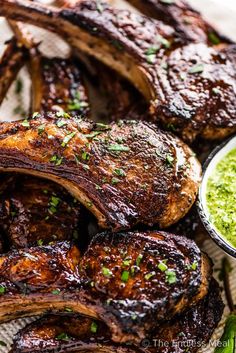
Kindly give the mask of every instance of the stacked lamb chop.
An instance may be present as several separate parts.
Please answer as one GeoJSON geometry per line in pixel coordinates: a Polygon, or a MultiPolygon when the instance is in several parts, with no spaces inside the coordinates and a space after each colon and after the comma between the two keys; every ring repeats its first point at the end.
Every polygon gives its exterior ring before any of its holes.
{"type": "Polygon", "coordinates": [[[173,233],[173,225],[187,215],[195,201],[201,178],[201,166],[192,150],[186,143],[224,138],[236,131],[235,68],[236,46],[204,21],[200,15],[183,1],[149,0],[129,1],[147,16],[113,8],[110,4],[102,1],[60,1],[57,8],[26,0],[0,0],[0,14],[7,17],[15,33],[1,61],[0,95],[2,100],[20,68],[27,61],[32,80],[31,117],[20,121],[2,123],[0,127],[0,169],[2,173],[0,218],[3,237],[1,247],[3,254],[0,258],[0,321],[5,322],[19,317],[48,314],[18,333],[14,340],[12,352],[146,352],[174,353],[197,352],[200,346],[208,342],[222,315],[223,307],[219,287],[213,278],[211,261],[198,247],[193,240],[173,233]],[[74,58],[62,59],[44,57],[22,24],[14,21],[28,22],[58,33],[70,43],[74,53],[78,51],[88,56],[89,63],[99,60],[101,86],[109,91],[110,108],[113,122],[94,122],[91,118],[92,103],[85,84],[86,68],[74,58]],[[94,218],[100,230],[91,240],[86,226],[94,218]],[[134,91],[124,79],[128,79],[140,93],[134,91]],[[172,226],[172,233],[158,230],[172,226]]]}

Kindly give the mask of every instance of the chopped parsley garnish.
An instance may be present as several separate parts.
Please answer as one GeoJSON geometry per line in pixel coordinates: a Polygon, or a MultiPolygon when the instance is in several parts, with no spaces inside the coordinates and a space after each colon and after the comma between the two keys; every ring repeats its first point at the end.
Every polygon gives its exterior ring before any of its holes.
{"type": "Polygon", "coordinates": [[[214,45],[220,44],[221,40],[220,39],[217,35],[216,33],[212,32],[211,31],[208,35],[208,38],[210,42],[214,45]]]}
{"type": "Polygon", "coordinates": [[[38,246],[42,246],[43,245],[43,241],[44,240],[41,239],[37,240],[37,244],[38,246]]]}
{"type": "Polygon", "coordinates": [[[95,132],[91,132],[90,134],[85,134],[84,136],[89,139],[92,139],[102,133],[101,131],[93,131],[95,132]]]}
{"type": "Polygon", "coordinates": [[[113,144],[109,146],[108,145],[108,149],[109,151],[120,152],[126,152],[130,150],[130,148],[126,146],[119,144],[113,144]]]}
{"type": "Polygon", "coordinates": [[[54,155],[50,160],[50,161],[55,163],[56,166],[60,166],[62,164],[63,158],[64,157],[59,157],[56,155],[54,155]]]}
{"type": "Polygon", "coordinates": [[[172,166],[173,165],[174,157],[168,154],[167,153],[166,160],[166,164],[170,166],[172,166]]]}
{"type": "Polygon", "coordinates": [[[67,122],[62,120],[58,120],[56,124],[59,128],[63,127],[63,126],[67,125],[67,122]]]}
{"type": "Polygon", "coordinates": [[[59,295],[60,293],[60,289],[55,289],[54,291],[53,289],[51,293],[54,295],[59,295]]]}
{"type": "Polygon", "coordinates": [[[120,182],[120,180],[116,178],[113,177],[111,181],[113,185],[114,185],[120,182]]]}
{"type": "Polygon", "coordinates": [[[90,155],[86,152],[84,151],[81,156],[83,160],[88,161],[90,157],[90,155]]]}
{"type": "Polygon", "coordinates": [[[4,294],[6,291],[6,287],[2,285],[0,285],[0,294],[4,294]]]}
{"type": "Polygon", "coordinates": [[[123,171],[125,170],[119,169],[115,169],[114,171],[114,175],[115,174],[118,176],[122,176],[123,177],[127,174],[123,171]]]}
{"type": "Polygon", "coordinates": [[[53,196],[52,196],[50,200],[50,205],[51,205],[55,207],[57,207],[60,202],[60,198],[53,196]]]}
{"type": "Polygon", "coordinates": [[[74,136],[75,136],[76,132],[74,132],[76,131],[72,132],[65,136],[61,145],[62,147],[66,147],[67,145],[74,136]]]}
{"type": "Polygon", "coordinates": [[[132,260],[130,259],[125,259],[123,262],[123,266],[129,266],[131,264],[132,260]]]}
{"type": "Polygon", "coordinates": [[[159,51],[160,47],[161,46],[155,46],[151,47],[146,51],[147,61],[149,64],[153,64],[155,61],[156,57],[156,53],[159,51]]]}
{"type": "Polygon", "coordinates": [[[204,70],[204,65],[200,63],[198,64],[197,64],[191,67],[188,71],[188,73],[193,74],[202,73],[204,70]]]}
{"type": "Polygon", "coordinates": [[[32,119],[34,119],[38,117],[40,117],[40,116],[39,112],[34,112],[32,116],[32,119]]]}
{"type": "Polygon", "coordinates": [[[5,347],[7,347],[7,345],[4,341],[0,340],[0,346],[5,347]]]}
{"type": "Polygon", "coordinates": [[[91,333],[97,333],[98,328],[98,324],[97,323],[93,321],[91,324],[90,329],[91,333]]]}
{"type": "Polygon", "coordinates": [[[56,112],[56,116],[59,118],[62,117],[66,118],[70,118],[71,116],[67,113],[62,110],[63,111],[56,112]]]}
{"type": "Polygon", "coordinates": [[[219,89],[214,87],[212,90],[212,91],[215,95],[219,95],[221,92],[219,89]]]}
{"type": "Polygon", "coordinates": [[[30,127],[30,124],[28,120],[26,119],[20,124],[24,127],[30,127]]]}
{"type": "Polygon", "coordinates": [[[187,267],[188,270],[190,270],[194,271],[198,268],[198,264],[195,260],[192,264],[188,264],[187,267]]]}
{"type": "Polygon", "coordinates": [[[102,190],[102,186],[101,188],[97,183],[95,186],[96,191],[97,190],[102,190]]]}
{"type": "Polygon", "coordinates": [[[161,261],[158,265],[158,269],[162,271],[163,272],[167,271],[168,269],[168,268],[165,262],[163,261],[161,261]]]}
{"type": "Polygon", "coordinates": [[[146,274],[144,278],[146,279],[144,280],[149,280],[154,276],[157,274],[153,271],[151,272],[147,274],[146,274]]]}
{"type": "Polygon", "coordinates": [[[175,271],[171,270],[167,270],[165,273],[166,277],[166,282],[169,282],[167,283],[172,284],[176,283],[176,279],[177,280],[175,271]]]}
{"type": "Polygon", "coordinates": [[[45,124],[43,124],[39,126],[38,129],[38,134],[42,134],[45,130],[45,124]]]}
{"type": "Polygon", "coordinates": [[[166,48],[170,48],[171,44],[170,41],[169,41],[165,38],[161,36],[159,36],[158,38],[158,42],[159,40],[161,44],[166,48]]]}
{"type": "Polygon", "coordinates": [[[129,275],[130,275],[129,271],[126,271],[126,270],[122,272],[121,279],[123,282],[127,282],[129,279],[129,275]]]}
{"type": "Polygon", "coordinates": [[[136,264],[139,268],[142,258],[143,260],[143,255],[141,254],[139,254],[136,260],[136,264]]]}
{"type": "Polygon", "coordinates": [[[74,99],[68,104],[68,109],[71,111],[76,110],[80,110],[82,108],[88,107],[88,103],[84,101],[81,101],[80,94],[80,92],[77,92],[74,99]]]}
{"type": "Polygon", "coordinates": [[[64,311],[69,313],[73,312],[73,309],[69,307],[65,307],[64,310],[64,311]]]}
{"type": "Polygon", "coordinates": [[[111,277],[112,276],[112,272],[107,268],[106,267],[102,267],[102,272],[105,277],[111,277]]]}
{"type": "Polygon", "coordinates": [[[69,335],[63,332],[64,333],[59,334],[56,338],[58,340],[69,341],[71,338],[69,335]]]}

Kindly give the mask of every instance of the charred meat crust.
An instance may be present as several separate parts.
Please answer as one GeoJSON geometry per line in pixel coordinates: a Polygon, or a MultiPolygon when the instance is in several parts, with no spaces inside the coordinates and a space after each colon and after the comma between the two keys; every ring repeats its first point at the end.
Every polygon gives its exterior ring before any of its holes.
{"type": "Polygon", "coordinates": [[[74,59],[65,59],[55,58],[51,59],[43,57],[37,52],[36,58],[32,60],[31,73],[34,88],[33,95],[33,107],[32,111],[40,112],[59,111],[65,111],[71,114],[81,114],[84,116],[88,116],[90,110],[89,105],[87,91],[84,84],[79,63],[74,59]]]}
{"type": "Polygon", "coordinates": [[[186,2],[182,0],[178,0],[168,4],[169,3],[159,0],[128,0],[128,2],[140,10],[143,14],[161,21],[173,27],[177,32],[183,38],[186,43],[191,42],[204,42],[210,45],[219,44],[217,43],[221,42],[231,43],[231,41],[218,32],[204,19],[200,13],[193,8],[186,2]]]}
{"type": "Polygon", "coordinates": [[[134,121],[114,123],[107,125],[89,122],[80,118],[48,114],[48,116],[42,116],[22,122],[5,123],[0,126],[0,170],[5,171],[18,171],[50,179],[62,185],[93,213],[98,219],[100,226],[117,230],[130,228],[140,223],[151,225],[156,223],[163,228],[172,224],[185,215],[195,200],[200,180],[201,168],[198,162],[187,145],[172,135],[157,129],[154,125],[147,123],[134,121]]]}
{"type": "Polygon", "coordinates": [[[210,47],[205,44],[190,44],[184,47],[179,36],[174,34],[173,28],[164,25],[160,22],[122,10],[114,10],[103,2],[98,10],[96,1],[79,1],[74,7],[59,9],[36,4],[26,0],[8,0],[1,2],[0,13],[8,17],[25,21],[46,27],[63,35],[72,45],[102,61],[119,72],[134,84],[152,104],[152,111],[154,119],[162,122],[166,126],[172,125],[184,139],[191,142],[199,135],[211,139],[223,138],[236,130],[235,111],[235,54],[232,55],[231,45],[210,47]],[[166,81],[170,76],[171,86],[166,81]],[[183,76],[179,70],[183,68],[183,76]],[[167,94],[170,88],[171,95],[167,94]]]}
{"type": "MultiPolygon", "coordinates": [[[[137,352],[154,353],[156,352],[157,347],[141,348],[134,346],[127,345],[117,346],[111,339],[111,335],[108,327],[101,322],[82,316],[54,316],[46,317],[28,325],[15,336],[11,353],[38,353],[47,353],[56,352],[60,353],[88,351],[105,352],[110,353],[114,352],[121,353],[137,352]]],[[[221,297],[219,287],[215,280],[212,280],[210,286],[208,295],[195,306],[180,316],[175,317],[172,321],[160,327],[149,336],[149,342],[159,342],[158,353],[184,353],[185,351],[187,342],[192,342],[191,348],[191,352],[194,353],[198,351],[200,345],[206,344],[209,340],[219,322],[222,315],[224,306],[221,297]],[[163,343],[167,344],[165,347],[163,343]]]]}
{"type": "Polygon", "coordinates": [[[15,38],[14,38],[6,43],[7,46],[3,55],[0,61],[0,105],[5,97],[8,90],[15,79],[18,72],[24,65],[26,60],[28,60],[28,53],[26,49],[19,44],[15,38]]]}
{"type": "Polygon", "coordinates": [[[47,244],[54,241],[77,239],[80,237],[81,233],[82,220],[81,207],[76,200],[59,185],[49,181],[42,179],[20,175],[10,174],[7,179],[3,181],[7,186],[0,196],[1,209],[0,216],[0,224],[10,245],[16,248],[21,248],[34,246],[38,244],[47,244]]]}
{"type": "Polygon", "coordinates": [[[150,232],[142,233],[136,233],[117,234],[105,233],[97,235],[81,259],[78,249],[70,243],[66,242],[23,250],[13,251],[0,257],[0,270],[1,286],[5,289],[0,299],[0,318],[2,322],[15,318],[43,313],[50,311],[72,311],[103,320],[111,329],[112,337],[115,342],[125,342],[129,341],[138,342],[154,327],[161,321],[169,319],[200,300],[207,294],[209,279],[211,275],[211,265],[198,248],[194,242],[184,238],[161,232],[150,232]]]}

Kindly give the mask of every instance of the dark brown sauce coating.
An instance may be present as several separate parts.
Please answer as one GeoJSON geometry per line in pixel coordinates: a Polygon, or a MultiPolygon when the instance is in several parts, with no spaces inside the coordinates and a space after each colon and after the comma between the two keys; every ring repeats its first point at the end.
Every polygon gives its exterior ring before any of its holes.
{"type": "Polygon", "coordinates": [[[24,353],[28,352],[33,353],[48,353],[55,352],[62,353],[91,351],[111,353],[126,353],[135,352],[156,353],[158,348],[158,353],[181,353],[186,352],[187,344],[191,353],[195,353],[201,345],[208,342],[221,317],[223,310],[223,306],[218,285],[213,279],[207,297],[185,313],[180,316],[175,317],[172,321],[164,325],[155,332],[153,332],[145,343],[151,347],[144,347],[145,341],[139,346],[128,346],[124,344],[119,346],[112,342],[109,328],[102,322],[81,316],[51,316],[40,319],[27,326],[15,336],[11,353],[24,353]]]}
{"type": "Polygon", "coordinates": [[[214,44],[218,44],[218,42],[231,42],[215,30],[203,17],[199,12],[192,8],[190,4],[182,0],[167,1],[157,0],[128,0],[128,2],[139,9],[143,14],[161,21],[173,27],[186,42],[204,42],[210,45],[214,44]]]}
{"type": "Polygon", "coordinates": [[[151,225],[156,223],[163,227],[169,226],[185,215],[195,199],[200,179],[200,166],[188,146],[171,134],[157,130],[155,126],[147,123],[134,121],[114,123],[107,125],[87,121],[74,117],[70,117],[66,115],[62,116],[55,115],[39,116],[24,122],[3,123],[0,127],[0,153],[1,157],[0,166],[3,171],[16,170],[36,174],[56,181],[60,183],[79,199],[98,219],[101,226],[114,228],[114,230],[131,228],[139,223],[151,225]]]}
{"type": "Polygon", "coordinates": [[[63,312],[68,308],[76,313],[82,313],[103,320],[111,328],[113,340],[117,342],[140,341],[154,326],[158,325],[158,320],[165,320],[182,311],[205,296],[208,290],[208,282],[211,275],[211,270],[209,262],[200,252],[195,243],[185,238],[155,231],[147,233],[105,234],[97,235],[90,245],[88,250],[81,258],[77,247],[68,242],[56,243],[51,245],[12,251],[0,257],[0,270],[1,288],[5,288],[0,298],[0,318],[1,322],[15,318],[43,313],[49,310],[63,312]]]}
{"type": "Polygon", "coordinates": [[[208,47],[204,44],[193,44],[185,46],[181,36],[174,32],[173,28],[166,26],[160,22],[122,10],[114,10],[103,2],[99,8],[96,1],[83,1],[71,7],[59,9],[40,5],[25,0],[21,2],[1,2],[0,14],[46,27],[62,35],[74,46],[97,58],[118,71],[132,82],[144,95],[148,101],[154,102],[152,111],[154,121],[163,121],[165,126],[172,125],[184,139],[191,142],[198,136],[213,139],[223,138],[236,130],[235,121],[235,59],[235,51],[231,49],[230,45],[224,50],[221,45],[213,47],[208,47]],[[183,75],[188,69],[187,79],[182,81],[176,73],[183,69],[183,75]],[[173,81],[171,86],[166,82],[167,76],[173,81]],[[202,64],[206,66],[204,71],[199,69],[202,64]],[[182,88],[182,97],[177,91],[182,88]],[[169,62],[169,68],[165,65],[169,62]],[[223,113],[226,107],[226,114],[223,113]],[[198,86],[193,89],[193,85],[198,86]]]}
{"type": "Polygon", "coordinates": [[[62,110],[74,114],[88,116],[90,110],[88,101],[88,97],[81,72],[81,69],[77,61],[70,59],[64,59],[56,58],[50,59],[42,56],[39,60],[39,64],[38,71],[33,73],[32,77],[33,81],[37,80],[38,82],[34,84],[39,86],[34,94],[39,96],[37,98],[38,106],[34,107],[34,111],[45,112],[62,110]]]}
{"type": "Polygon", "coordinates": [[[43,245],[55,241],[78,239],[81,234],[82,220],[81,207],[77,201],[61,187],[57,184],[46,180],[37,178],[30,176],[16,175],[12,174],[6,176],[2,182],[7,186],[0,196],[0,224],[10,245],[17,248],[21,248],[33,246],[39,244],[43,245]]]}

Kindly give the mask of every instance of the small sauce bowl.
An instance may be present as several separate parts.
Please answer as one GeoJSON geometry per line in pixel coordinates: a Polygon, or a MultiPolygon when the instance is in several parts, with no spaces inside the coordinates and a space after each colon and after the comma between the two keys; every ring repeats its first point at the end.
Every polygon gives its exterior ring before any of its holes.
{"type": "Polygon", "coordinates": [[[205,228],[210,236],[215,242],[219,246],[228,254],[235,258],[236,258],[236,249],[219,231],[210,220],[210,213],[208,209],[207,202],[207,187],[209,178],[211,177],[217,166],[220,161],[224,159],[228,154],[236,148],[236,136],[234,136],[213,150],[213,151],[209,156],[204,164],[203,169],[203,176],[201,185],[199,191],[199,195],[197,203],[198,212],[201,220],[205,228]]]}

